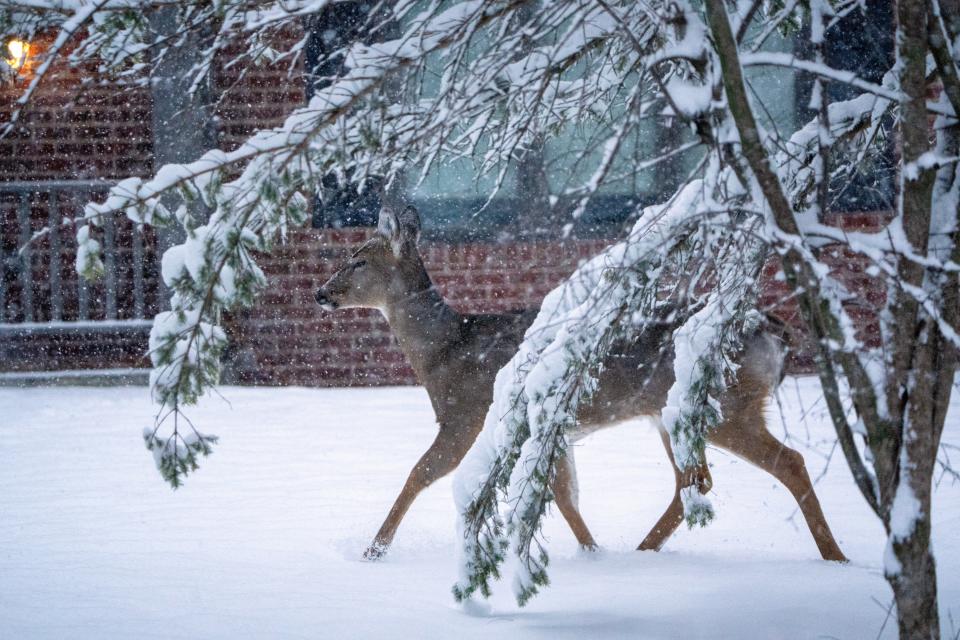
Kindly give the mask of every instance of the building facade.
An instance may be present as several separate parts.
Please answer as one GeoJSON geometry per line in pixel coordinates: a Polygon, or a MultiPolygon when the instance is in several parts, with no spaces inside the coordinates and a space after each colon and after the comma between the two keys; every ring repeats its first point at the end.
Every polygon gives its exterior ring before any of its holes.
{"type": "MultiPolygon", "coordinates": [[[[76,246],[72,221],[87,200],[101,198],[115,181],[132,175],[147,176],[171,157],[163,145],[196,132],[157,115],[169,109],[168,96],[145,87],[121,87],[90,69],[58,65],[45,81],[14,133],[0,140],[0,380],[19,382],[34,380],[145,379],[150,318],[164,306],[158,259],[168,239],[121,218],[103,228],[106,273],[98,283],[84,283],[75,272],[76,246]],[[41,239],[29,241],[43,228],[50,229],[41,239]]],[[[521,161],[498,199],[480,212],[489,184],[473,179],[469,165],[444,165],[404,196],[420,208],[426,225],[421,249],[436,285],[455,308],[465,312],[494,312],[534,307],[581,262],[623,235],[636,204],[657,201],[685,165],[666,166],[638,176],[631,184],[602,193],[568,236],[560,237],[558,223],[542,203],[563,181],[576,177],[577,167],[562,164],[590,136],[580,130],[550,141],[521,161]]],[[[346,385],[406,384],[416,382],[384,319],[375,311],[322,312],[314,302],[314,292],[351,248],[369,236],[379,203],[362,194],[332,185],[323,205],[317,199],[311,227],[295,231],[273,254],[259,258],[270,282],[257,305],[224,319],[231,345],[226,357],[226,381],[251,384],[346,385]]],[[[277,65],[243,69],[220,64],[211,81],[217,104],[205,115],[205,138],[221,148],[232,149],[257,129],[275,125],[308,98],[311,79],[301,66],[277,65]]],[[[875,228],[884,221],[883,204],[892,194],[892,180],[877,179],[848,193],[834,219],[846,228],[875,228]]],[[[876,335],[869,305],[881,296],[856,260],[839,254],[833,258],[846,283],[864,299],[864,312],[857,315],[865,336],[876,335]]],[[[752,80],[782,94],[782,109],[774,117],[792,124],[803,116],[805,86],[770,74],[752,80]]],[[[795,323],[796,315],[772,262],[764,281],[764,303],[784,319],[795,323]]],[[[23,84],[0,85],[0,123],[8,121],[23,84]]],[[[349,22],[334,15],[323,24],[304,24],[305,32],[285,34],[292,41],[349,22]]],[[[809,366],[807,351],[798,343],[793,366],[809,366]]],[[[636,148],[670,141],[653,138],[634,141],[636,148]]],[[[27,61],[17,82],[27,82],[31,67],[27,61]]],[[[36,54],[49,44],[41,40],[29,44],[36,54]]],[[[683,131],[653,134],[683,136],[683,131]]]]}

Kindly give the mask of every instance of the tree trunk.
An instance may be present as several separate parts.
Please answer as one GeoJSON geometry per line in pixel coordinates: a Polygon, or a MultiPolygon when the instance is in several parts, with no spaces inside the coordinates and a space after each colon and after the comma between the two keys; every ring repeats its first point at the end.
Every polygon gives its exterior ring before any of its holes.
{"type": "Polygon", "coordinates": [[[900,572],[895,575],[888,574],[887,578],[893,589],[896,603],[899,628],[899,639],[904,640],[940,640],[940,630],[938,610],[935,560],[929,550],[930,519],[926,515],[922,520],[917,522],[917,533],[907,539],[892,543],[894,554],[900,565],[900,572]]]}
{"type": "Polygon", "coordinates": [[[562,224],[561,216],[551,206],[549,199],[549,186],[546,169],[544,149],[545,143],[541,136],[529,149],[523,152],[517,163],[517,196],[523,204],[523,212],[516,221],[518,232],[525,236],[544,236],[555,232],[562,224]]]}
{"type": "MultiPolygon", "coordinates": [[[[930,550],[931,506],[931,484],[938,443],[934,392],[938,375],[952,375],[952,371],[935,371],[939,333],[904,285],[923,287],[926,274],[922,266],[913,261],[899,260],[898,281],[888,308],[892,322],[892,370],[888,371],[887,402],[890,413],[900,425],[900,434],[888,433],[883,440],[899,439],[897,465],[881,465],[882,457],[877,460],[876,468],[886,502],[891,508],[887,520],[895,566],[887,568],[887,577],[895,595],[901,639],[936,639],[940,638],[935,563],[930,550]]],[[[910,173],[905,168],[916,164],[930,146],[930,131],[926,105],[927,7],[925,0],[898,0],[897,5],[898,38],[897,45],[898,75],[902,92],[900,125],[901,165],[899,216],[906,239],[915,253],[925,255],[928,249],[934,174],[929,168],[910,173]]]]}
{"type": "Polygon", "coordinates": [[[887,520],[891,549],[897,562],[888,562],[886,577],[894,592],[897,608],[901,639],[940,639],[935,560],[930,549],[932,506],[932,483],[944,412],[939,410],[935,389],[942,376],[953,378],[954,371],[952,366],[937,370],[941,363],[936,354],[945,346],[933,322],[923,316],[910,363],[912,384],[908,388],[909,396],[904,408],[904,425],[900,455],[898,478],[887,480],[894,488],[887,520]]]}
{"type": "MultiPolygon", "coordinates": [[[[935,391],[946,375],[953,381],[953,365],[936,357],[943,347],[942,336],[904,285],[922,289],[926,273],[922,265],[909,260],[899,260],[897,284],[892,289],[887,311],[893,319],[891,335],[885,336],[892,351],[886,396],[878,397],[860,360],[842,352],[825,353],[819,363],[823,380],[833,381],[832,358],[839,360],[851,387],[851,396],[868,433],[868,442],[879,487],[880,501],[871,500],[874,488],[862,478],[857,482],[890,531],[890,548],[886,561],[886,574],[895,596],[901,640],[940,638],[935,562],[930,550],[931,508],[931,483],[947,397],[935,391]],[[885,402],[887,412],[878,410],[885,402]]],[[[930,230],[933,171],[916,165],[929,148],[929,127],[926,104],[926,6],[923,0],[899,0],[897,4],[899,29],[898,46],[899,77],[904,96],[901,100],[901,168],[910,165],[912,170],[902,172],[898,220],[914,253],[926,255],[930,230]]],[[[776,224],[787,235],[801,234],[776,173],[772,169],[749,104],[726,6],[721,0],[705,0],[707,19],[717,50],[730,112],[740,135],[742,153],[765,196],[776,224]]],[[[807,289],[799,298],[806,323],[822,338],[838,336],[839,326],[823,302],[816,281],[802,259],[788,251],[782,257],[789,284],[807,289]]],[[[830,413],[839,430],[849,430],[843,410],[830,413]]],[[[862,465],[858,456],[847,455],[855,474],[862,465]]]]}
{"type": "Polygon", "coordinates": [[[939,640],[940,634],[935,560],[930,548],[932,495],[931,485],[936,449],[930,450],[930,423],[913,428],[911,437],[906,440],[900,481],[902,485],[895,500],[905,501],[907,505],[895,505],[890,524],[890,545],[896,562],[887,561],[886,577],[893,590],[896,603],[901,640],[939,640]],[[915,513],[916,519],[912,524],[904,521],[905,511],[908,516],[915,513]],[[910,507],[911,502],[917,508],[914,513],[910,507]],[[900,514],[896,507],[905,507],[900,514]]]}
{"type": "MultiPolygon", "coordinates": [[[[177,46],[169,46],[161,60],[154,60],[150,85],[152,116],[154,171],[169,163],[184,163],[193,161],[217,146],[217,136],[209,103],[213,100],[209,85],[206,81],[192,94],[189,90],[193,79],[192,68],[203,61],[201,34],[187,35],[186,41],[177,46]]],[[[148,13],[148,21],[157,38],[172,37],[178,30],[178,9],[172,6],[152,8],[148,13]]],[[[184,231],[177,225],[156,228],[157,251],[160,256],[169,248],[185,240],[184,231]]],[[[160,285],[160,309],[168,309],[170,293],[162,279],[160,285]]],[[[181,203],[176,195],[166,194],[160,200],[173,212],[181,203]]],[[[206,213],[195,205],[191,213],[202,220],[206,213]]]]}

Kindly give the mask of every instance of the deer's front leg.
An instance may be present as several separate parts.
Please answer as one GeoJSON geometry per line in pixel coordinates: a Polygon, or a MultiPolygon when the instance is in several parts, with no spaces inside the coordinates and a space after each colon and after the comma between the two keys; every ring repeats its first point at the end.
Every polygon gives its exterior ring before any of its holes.
{"type": "Polygon", "coordinates": [[[364,559],[373,560],[381,558],[386,552],[403,518],[411,505],[418,495],[437,480],[447,475],[457,467],[471,444],[462,442],[463,438],[454,430],[441,428],[434,441],[413,468],[404,486],[369,548],[364,553],[364,559]]]}

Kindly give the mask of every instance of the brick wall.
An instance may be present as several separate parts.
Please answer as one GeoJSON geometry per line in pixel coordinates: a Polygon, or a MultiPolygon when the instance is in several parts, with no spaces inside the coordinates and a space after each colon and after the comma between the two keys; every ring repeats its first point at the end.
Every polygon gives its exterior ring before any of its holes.
{"type": "MultiPolygon", "coordinates": [[[[857,338],[869,346],[878,346],[880,337],[877,311],[886,301],[886,292],[880,281],[867,275],[866,271],[870,264],[869,259],[837,245],[824,247],[822,260],[831,267],[830,274],[852,294],[843,306],[855,325],[857,338]]],[[[814,346],[803,335],[803,324],[797,303],[783,277],[777,257],[767,262],[762,275],[762,290],[759,300],[760,306],[786,322],[794,328],[788,369],[793,372],[812,372],[814,364],[814,346]]],[[[830,216],[826,223],[847,231],[877,232],[891,219],[888,213],[847,214],[830,216]]]]}
{"type": "MultiPolygon", "coordinates": [[[[149,93],[139,89],[118,90],[118,86],[107,83],[83,83],[90,75],[90,68],[72,68],[64,64],[55,64],[50,70],[27,108],[21,114],[18,128],[0,141],[0,182],[32,180],[111,178],[147,174],[152,167],[149,93]]],[[[31,77],[29,71],[22,74],[16,84],[0,83],[0,123],[8,122],[14,109],[14,102],[31,77]]],[[[31,44],[31,51],[38,55],[47,49],[51,38],[39,38],[31,44]]]]}
{"type": "Polygon", "coordinates": [[[150,328],[149,321],[128,321],[116,323],[98,323],[69,326],[0,325],[0,373],[12,373],[77,370],[136,369],[150,366],[145,356],[150,328]]]}
{"type": "MultiPolygon", "coordinates": [[[[75,228],[68,221],[81,213],[85,201],[102,199],[112,180],[134,176],[150,176],[156,168],[153,155],[152,100],[148,90],[99,76],[91,66],[71,67],[61,59],[52,66],[11,133],[0,139],[0,372],[43,370],[140,367],[148,366],[145,356],[148,328],[136,318],[151,317],[162,305],[158,274],[159,264],[154,234],[148,229],[135,238],[131,221],[119,217],[111,230],[112,242],[107,242],[103,228],[94,232],[104,246],[111,277],[92,283],[81,282],[74,267],[76,253],[75,228]],[[31,243],[29,252],[17,254],[25,239],[46,226],[57,231],[31,243]],[[92,326],[84,320],[110,320],[106,325],[92,326]]],[[[271,66],[214,65],[213,84],[219,99],[214,119],[218,141],[222,149],[233,149],[255,129],[279,124],[289,112],[303,104],[302,68],[285,61],[271,66]]],[[[31,58],[15,83],[0,83],[0,125],[10,121],[17,102],[53,38],[40,36],[31,43],[31,58]]],[[[287,42],[299,41],[303,34],[294,29],[274,35],[287,42]]]]}
{"type": "MultiPolygon", "coordinates": [[[[0,181],[83,179],[120,179],[132,176],[149,176],[155,168],[153,160],[152,101],[148,90],[97,77],[91,66],[73,67],[58,61],[52,67],[20,118],[18,128],[0,141],[0,181]]],[[[214,119],[218,141],[223,149],[233,149],[257,129],[279,124],[288,113],[305,102],[301,66],[283,62],[251,68],[238,65],[217,64],[213,76],[214,94],[219,97],[214,119]]],[[[0,124],[10,120],[17,99],[32,76],[30,64],[15,84],[0,83],[0,124]]],[[[42,55],[52,41],[52,37],[41,37],[31,43],[32,56],[42,55]]],[[[285,45],[302,39],[302,32],[291,29],[274,35],[285,45]]]]}
{"type": "MultiPolygon", "coordinates": [[[[271,65],[254,66],[234,64],[229,65],[217,64],[213,79],[216,94],[222,94],[215,114],[218,142],[221,149],[228,150],[236,148],[258,130],[280,124],[289,113],[305,104],[305,89],[303,79],[303,61],[300,55],[294,62],[284,61],[271,65]]],[[[272,35],[278,40],[276,46],[278,50],[286,50],[304,37],[303,32],[292,25],[272,35]]],[[[224,60],[230,61],[236,50],[229,49],[220,56],[224,60]]]]}
{"type": "MultiPolygon", "coordinates": [[[[411,384],[416,381],[386,323],[377,310],[322,311],[314,301],[315,291],[357,244],[368,239],[371,229],[335,230],[300,229],[292,233],[290,241],[260,261],[268,277],[268,285],[255,306],[224,319],[231,341],[225,382],[242,384],[328,386],[411,384]]],[[[544,295],[572,272],[580,262],[605,248],[607,240],[565,242],[520,242],[497,244],[456,244],[421,242],[421,250],[434,282],[453,307],[465,313],[499,312],[539,306],[544,295]]],[[[0,333],[0,371],[148,366],[145,331],[141,328],[124,337],[108,331],[94,332],[0,333]]],[[[874,308],[883,301],[884,291],[864,273],[866,260],[835,250],[827,257],[837,275],[858,296],[847,306],[867,343],[877,338],[874,308]]],[[[787,322],[800,326],[796,307],[773,259],[765,269],[761,303],[787,322]]],[[[798,342],[790,368],[795,371],[811,369],[812,357],[809,345],[798,342]]],[[[853,217],[840,226],[876,229],[880,220],[877,216],[853,217]]]]}
{"type": "MultiPolygon", "coordinates": [[[[76,254],[75,229],[70,220],[79,215],[86,200],[102,200],[113,179],[151,175],[154,170],[151,94],[148,90],[97,76],[90,66],[72,67],[61,60],[53,65],[9,136],[0,138],[0,324],[88,319],[121,320],[153,315],[162,306],[156,273],[159,264],[154,235],[149,229],[135,238],[133,224],[121,215],[110,230],[94,229],[112,266],[112,282],[80,283],[74,265],[76,254]],[[26,238],[48,226],[56,231],[32,243],[28,253],[17,254],[26,238]],[[116,291],[116,305],[108,291],[116,291]],[[81,305],[81,289],[86,299],[81,305]]],[[[256,67],[216,65],[213,75],[214,93],[220,97],[214,119],[220,148],[233,149],[255,129],[280,123],[287,113],[304,103],[301,68],[286,62],[256,67]]],[[[0,124],[10,121],[17,99],[29,81],[52,38],[42,36],[31,43],[31,59],[15,83],[0,83],[0,124]]],[[[299,41],[303,34],[291,29],[274,35],[288,43],[299,41]]],[[[29,339],[43,342],[37,331],[29,339]]],[[[4,340],[9,347],[11,329],[4,340]]],[[[58,352],[53,345],[45,351],[58,352]]],[[[29,366],[30,358],[19,364],[29,366]]],[[[90,339],[103,340],[103,334],[90,339]]]]}

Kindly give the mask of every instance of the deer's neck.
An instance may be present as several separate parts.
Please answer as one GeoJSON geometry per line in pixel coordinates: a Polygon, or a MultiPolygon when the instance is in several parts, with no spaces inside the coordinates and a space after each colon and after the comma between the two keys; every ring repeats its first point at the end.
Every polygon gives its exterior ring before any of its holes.
{"type": "Polygon", "coordinates": [[[454,343],[460,339],[462,317],[447,305],[424,270],[416,285],[402,295],[390,300],[383,310],[400,346],[421,382],[425,384],[430,371],[434,369],[438,362],[454,343]]]}

